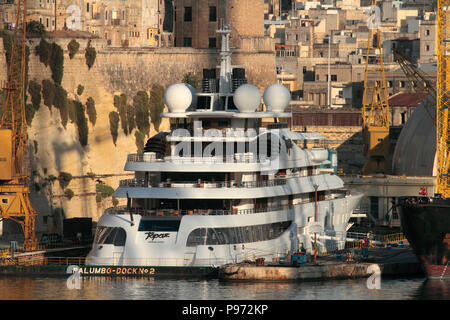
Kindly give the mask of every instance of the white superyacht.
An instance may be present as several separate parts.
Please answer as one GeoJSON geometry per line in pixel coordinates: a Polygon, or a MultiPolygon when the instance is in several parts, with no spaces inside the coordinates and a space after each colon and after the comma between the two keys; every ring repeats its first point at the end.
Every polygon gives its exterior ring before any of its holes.
{"type": "Polygon", "coordinates": [[[317,134],[290,131],[282,119],[288,119],[292,114],[284,111],[290,101],[290,93],[283,85],[275,84],[265,89],[262,106],[260,90],[246,82],[242,67],[232,68],[229,42],[230,30],[225,28],[218,31],[222,34],[220,76],[216,85],[215,70],[206,70],[202,84],[202,92],[198,93],[189,85],[180,83],[169,86],[165,93],[165,103],[170,111],[161,115],[171,121],[171,132],[161,132],[147,141],[143,154],[128,154],[125,170],[135,172],[135,178],[121,181],[114,197],[127,198],[127,206],[107,209],[98,222],[94,243],[86,261],[86,265],[135,266],[217,266],[262,258],[270,262],[304,248],[311,255],[314,250],[314,240],[320,253],[344,248],[349,219],[359,204],[363,194],[353,194],[344,189],[343,181],[336,175],[321,171],[320,167],[329,163],[329,151],[315,144],[324,138],[317,134]]]}

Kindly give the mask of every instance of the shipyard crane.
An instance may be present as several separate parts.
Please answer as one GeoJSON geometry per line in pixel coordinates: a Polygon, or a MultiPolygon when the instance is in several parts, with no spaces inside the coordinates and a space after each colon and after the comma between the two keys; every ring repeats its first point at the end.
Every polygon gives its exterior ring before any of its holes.
{"type": "MultiPolygon", "coordinates": [[[[390,147],[389,136],[389,111],[388,96],[386,84],[383,58],[382,53],[380,31],[379,27],[377,23],[369,25],[365,72],[364,81],[364,89],[362,109],[363,154],[369,157],[362,170],[362,174],[384,173],[388,173],[391,168],[386,159],[389,154],[390,147]],[[368,77],[369,73],[375,77],[375,81],[369,81],[368,77]]],[[[376,6],[376,0],[372,0],[372,11],[376,6]]]]}
{"type": "Polygon", "coordinates": [[[394,57],[400,66],[408,80],[411,84],[411,88],[417,93],[426,93],[430,95],[433,99],[429,99],[424,101],[424,106],[426,111],[432,120],[435,125],[436,120],[435,115],[436,94],[437,94],[436,88],[436,84],[428,79],[425,74],[410,61],[404,56],[400,53],[396,51],[393,51],[394,57]]]}
{"type": "Polygon", "coordinates": [[[30,175],[25,165],[27,130],[25,108],[26,58],[26,0],[17,0],[15,27],[13,33],[11,51],[8,63],[7,86],[3,88],[6,93],[3,110],[0,121],[0,219],[10,219],[20,224],[24,234],[24,249],[29,250],[36,246],[35,223],[37,214],[33,208],[29,199],[30,191],[28,185],[30,175]]]}
{"type": "Polygon", "coordinates": [[[437,95],[436,120],[436,193],[445,198],[450,198],[450,182],[449,175],[450,163],[449,118],[450,96],[450,5],[450,0],[438,0],[437,29],[437,95]]]}

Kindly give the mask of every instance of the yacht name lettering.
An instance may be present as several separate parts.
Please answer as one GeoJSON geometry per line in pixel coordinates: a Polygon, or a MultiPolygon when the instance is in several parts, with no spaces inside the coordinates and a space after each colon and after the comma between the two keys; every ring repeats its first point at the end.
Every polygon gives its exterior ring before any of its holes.
{"type": "Polygon", "coordinates": [[[171,235],[168,233],[163,233],[147,232],[147,236],[145,240],[149,239],[150,238],[153,242],[156,239],[162,239],[167,238],[171,235]]]}

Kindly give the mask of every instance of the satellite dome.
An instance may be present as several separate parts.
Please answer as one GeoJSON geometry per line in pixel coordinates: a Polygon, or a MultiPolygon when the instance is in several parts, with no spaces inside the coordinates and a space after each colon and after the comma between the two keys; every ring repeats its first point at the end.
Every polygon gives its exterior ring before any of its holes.
{"type": "Polygon", "coordinates": [[[187,83],[184,83],[184,84],[190,91],[192,95],[192,101],[189,107],[189,108],[196,105],[197,103],[197,93],[195,88],[191,85],[187,83]]]}
{"type": "Polygon", "coordinates": [[[289,104],[291,97],[290,91],[284,86],[280,84],[273,84],[266,88],[263,97],[264,102],[268,110],[274,112],[283,112],[289,104]]]}
{"type": "Polygon", "coordinates": [[[190,107],[193,99],[193,96],[190,89],[183,83],[179,83],[177,84],[173,84],[169,86],[165,92],[164,97],[164,101],[168,108],[170,112],[177,113],[181,112],[185,112],[188,107],[190,107]]]}
{"type": "Polygon", "coordinates": [[[234,94],[233,100],[239,111],[245,113],[254,112],[261,103],[261,94],[258,88],[253,85],[249,84],[243,84],[237,88],[234,94]]]}

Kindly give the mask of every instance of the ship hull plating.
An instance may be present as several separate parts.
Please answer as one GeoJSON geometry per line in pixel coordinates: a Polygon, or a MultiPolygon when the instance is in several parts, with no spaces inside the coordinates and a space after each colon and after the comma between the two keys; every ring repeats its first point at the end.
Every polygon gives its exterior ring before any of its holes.
{"type": "Polygon", "coordinates": [[[417,199],[407,198],[402,202],[401,221],[403,230],[415,253],[421,262],[429,279],[450,279],[450,268],[449,264],[450,258],[450,200],[437,199],[433,198],[421,198],[417,199]]]}

